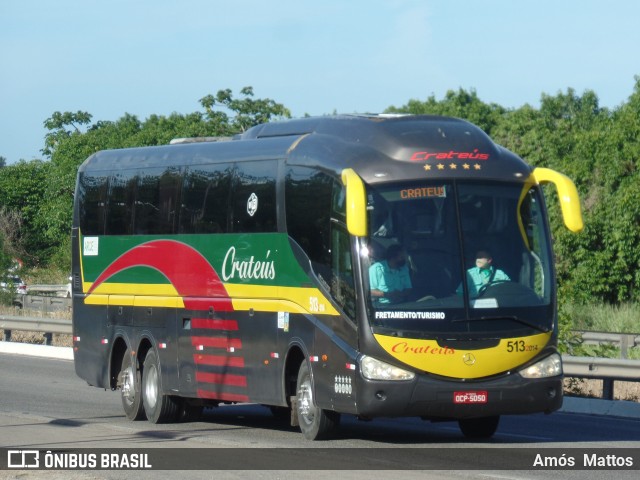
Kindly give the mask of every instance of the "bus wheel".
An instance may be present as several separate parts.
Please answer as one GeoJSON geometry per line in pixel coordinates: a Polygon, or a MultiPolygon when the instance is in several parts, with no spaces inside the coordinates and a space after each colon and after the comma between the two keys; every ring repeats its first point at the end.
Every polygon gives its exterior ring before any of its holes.
{"type": "Polygon", "coordinates": [[[153,423],[165,423],[175,421],[178,415],[180,404],[177,399],[171,396],[163,394],[162,381],[159,360],[155,351],[150,349],[145,358],[143,370],[142,383],[143,400],[144,410],[149,421],[153,423]]]}
{"type": "Polygon", "coordinates": [[[306,439],[311,440],[315,440],[324,438],[338,425],[340,418],[338,413],[321,409],[316,406],[313,397],[313,385],[312,380],[307,362],[303,362],[298,373],[296,397],[296,411],[300,428],[306,439]]]}
{"type": "Polygon", "coordinates": [[[461,430],[465,437],[473,439],[486,439],[492,437],[495,433],[497,429],[500,417],[498,416],[492,416],[488,417],[467,419],[460,419],[458,422],[461,430]]]}
{"type": "Polygon", "coordinates": [[[140,371],[137,367],[137,359],[132,356],[128,349],[123,356],[121,371],[118,376],[118,385],[121,391],[121,399],[123,408],[128,419],[133,421],[144,419],[144,414],[141,391],[141,378],[140,371]]]}

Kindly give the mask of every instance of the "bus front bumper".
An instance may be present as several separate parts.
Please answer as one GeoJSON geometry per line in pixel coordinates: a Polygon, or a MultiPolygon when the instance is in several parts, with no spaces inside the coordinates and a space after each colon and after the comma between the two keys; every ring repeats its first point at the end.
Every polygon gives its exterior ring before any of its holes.
{"type": "Polygon", "coordinates": [[[562,405],[563,382],[561,376],[532,380],[515,373],[488,380],[468,382],[450,381],[419,374],[413,381],[370,381],[360,377],[356,402],[358,414],[363,417],[384,417],[417,416],[427,419],[460,419],[512,414],[549,413],[559,409],[562,405]]]}

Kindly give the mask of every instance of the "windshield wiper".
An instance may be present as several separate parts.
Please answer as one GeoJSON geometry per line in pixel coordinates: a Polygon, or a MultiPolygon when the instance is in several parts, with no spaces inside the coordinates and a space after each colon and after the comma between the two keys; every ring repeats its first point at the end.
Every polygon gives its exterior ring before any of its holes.
{"type": "Polygon", "coordinates": [[[465,319],[460,319],[452,320],[451,323],[467,322],[486,321],[509,320],[522,324],[544,333],[546,333],[550,330],[539,325],[524,319],[520,318],[516,316],[508,315],[502,316],[484,316],[465,319]]]}

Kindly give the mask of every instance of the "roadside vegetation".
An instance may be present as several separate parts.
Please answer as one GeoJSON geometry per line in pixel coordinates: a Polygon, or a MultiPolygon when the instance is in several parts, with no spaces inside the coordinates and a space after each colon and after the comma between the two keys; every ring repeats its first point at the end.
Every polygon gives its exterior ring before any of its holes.
{"type": "Polygon", "coordinates": [[[563,304],[565,316],[572,320],[573,325],[576,330],[621,333],[640,333],[640,304],[636,303],[604,304],[581,304],[566,302],[563,304]]]}

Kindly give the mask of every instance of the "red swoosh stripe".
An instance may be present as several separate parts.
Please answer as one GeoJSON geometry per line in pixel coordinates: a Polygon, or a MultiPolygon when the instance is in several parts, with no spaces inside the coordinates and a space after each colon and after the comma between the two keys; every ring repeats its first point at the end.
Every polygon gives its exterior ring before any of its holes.
{"type": "Polygon", "coordinates": [[[195,249],[183,243],[171,240],[154,240],[135,247],[121,255],[104,270],[93,283],[88,293],[92,293],[98,286],[117,273],[132,267],[141,266],[152,268],[162,273],[171,283],[181,296],[210,297],[229,297],[218,275],[206,259],[195,249]]]}

